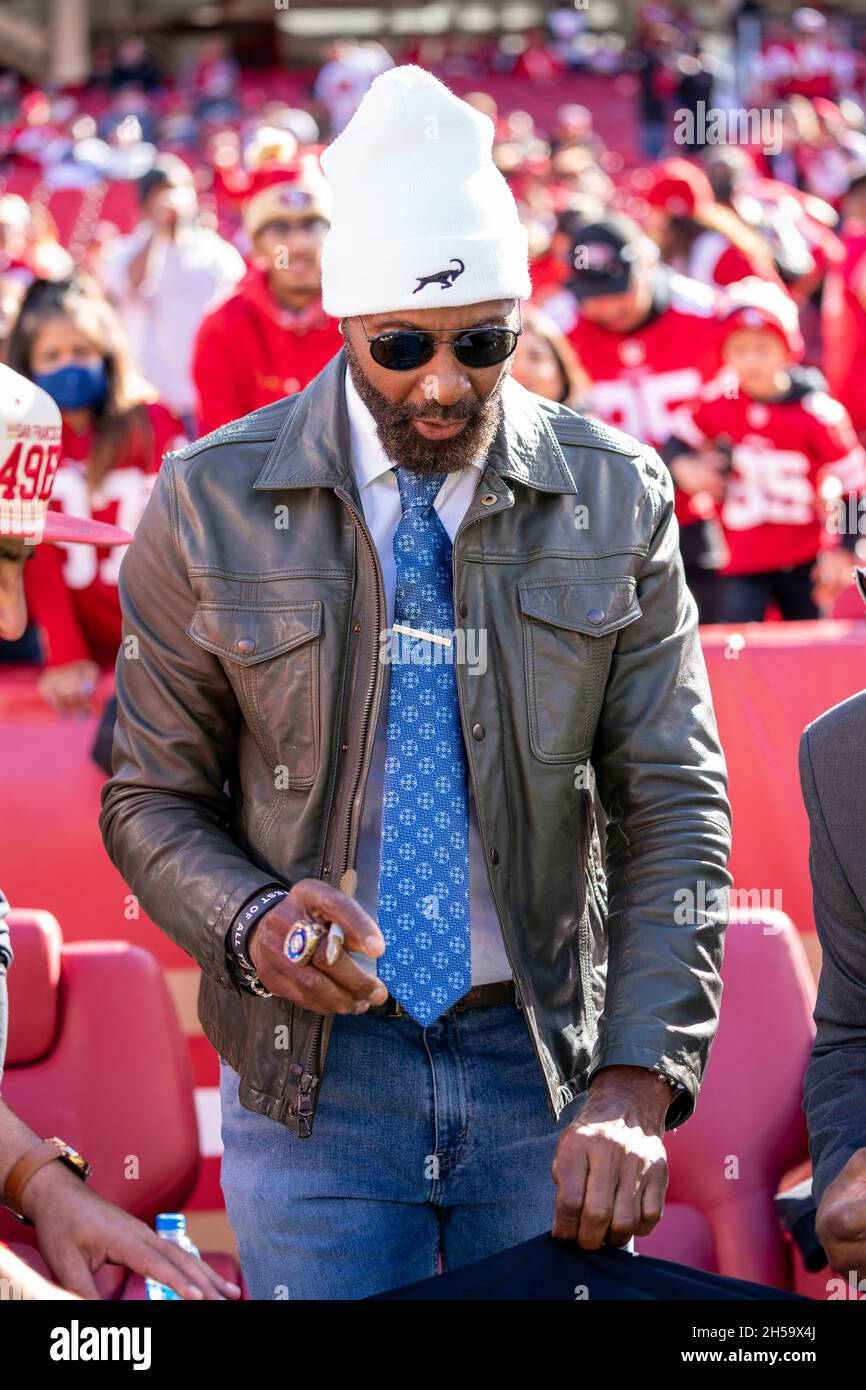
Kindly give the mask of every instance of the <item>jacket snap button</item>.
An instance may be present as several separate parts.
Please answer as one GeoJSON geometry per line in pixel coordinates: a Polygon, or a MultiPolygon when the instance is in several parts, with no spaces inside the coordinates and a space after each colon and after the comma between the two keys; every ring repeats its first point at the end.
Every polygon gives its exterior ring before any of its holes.
{"type": "Polygon", "coordinates": [[[486,732],[482,724],[474,724],[472,730],[472,736],[478,741],[485,739],[486,732]]]}
{"type": "Polygon", "coordinates": [[[237,651],[242,655],[250,655],[256,650],[256,641],[250,638],[243,638],[237,641],[236,646],[237,651]]]}
{"type": "Polygon", "coordinates": [[[500,857],[498,851],[495,849],[493,849],[490,856],[491,862],[494,866],[498,865],[500,857]]]}
{"type": "Polygon", "coordinates": [[[603,622],[606,616],[605,610],[594,608],[587,612],[587,620],[593,624],[597,624],[603,622]]]}
{"type": "Polygon", "coordinates": [[[461,600],[459,606],[459,612],[460,616],[464,619],[468,616],[468,606],[465,600],[461,600]]]}
{"type": "Polygon", "coordinates": [[[488,506],[493,505],[498,499],[497,494],[490,492],[485,492],[480,498],[481,505],[488,506]]]}

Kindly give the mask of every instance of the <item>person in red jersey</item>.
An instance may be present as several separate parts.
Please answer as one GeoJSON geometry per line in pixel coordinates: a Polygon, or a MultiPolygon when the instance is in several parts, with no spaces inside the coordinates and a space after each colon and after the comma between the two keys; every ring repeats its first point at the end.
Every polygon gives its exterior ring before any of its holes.
{"type": "Polygon", "coordinates": [[[263,171],[244,207],[244,224],[254,250],[253,266],[239,288],[205,317],[199,330],[194,351],[193,372],[199,399],[199,427],[204,433],[303,389],[339,349],[342,341],[337,322],[322,310],[320,287],[321,245],[329,224],[329,190],[314,156],[300,156],[292,165],[263,171]]]}
{"type": "Polygon", "coordinates": [[[756,231],[745,223],[733,209],[717,202],[711,183],[704,171],[685,159],[673,158],[661,162],[650,170],[651,183],[642,193],[649,207],[645,223],[646,231],[658,245],[662,259],[680,273],[708,285],[724,286],[754,275],[780,284],[770,248],[756,231]]]}
{"type": "MultiPolygon", "coordinates": [[[[670,437],[679,407],[696,399],[703,384],[716,376],[721,364],[723,303],[719,292],[687,279],[659,263],[657,248],[629,217],[614,213],[575,232],[574,273],[565,293],[545,301],[544,309],[565,332],[591,382],[583,401],[586,412],[660,450],[670,437]]],[[[711,491],[717,482],[714,471],[689,458],[672,471],[677,488],[676,509],[687,580],[698,605],[701,622],[715,621],[715,569],[722,556],[711,491]]]]}
{"type": "Polygon", "coordinates": [[[841,265],[831,265],[825,280],[821,308],[821,322],[824,353],[822,365],[832,394],[847,408],[857,433],[866,433],[866,303],[866,172],[852,181],[844,200],[841,234],[845,257],[841,265]]]}
{"type": "Polygon", "coordinates": [[[762,621],[772,602],[787,621],[819,617],[812,584],[818,579],[825,597],[833,597],[853,578],[854,557],[848,545],[831,546],[824,534],[819,483],[831,477],[838,492],[857,501],[866,487],[866,456],[844,407],[825,392],[820,374],[797,366],[804,350],[793,301],[773,287],[751,279],[735,289],[723,348],[724,372],[703,391],[699,401],[684,410],[665,452],[673,467],[679,459],[702,455],[705,465],[718,468],[721,520],[729,553],[720,583],[722,622],[762,621]]]}
{"type": "MultiPolygon", "coordinates": [[[[8,346],[9,366],[42,387],[60,407],[62,419],[61,457],[52,498],[52,507],[119,526],[133,534],[150,495],[163,454],[185,442],[182,424],[163,407],[148,398],[148,387],[136,379],[127,363],[121,328],[115,312],[91,281],[80,278],[61,282],[35,281],[25,298],[8,346]]],[[[26,596],[31,619],[41,631],[46,645],[46,667],[40,679],[39,690],[50,706],[66,714],[87,708],[101,670],[113,667],[121,637],[121,618],[117,589],[118,575],[125,548],[59,546],[39,549],[26,571],[26,596]]]]}

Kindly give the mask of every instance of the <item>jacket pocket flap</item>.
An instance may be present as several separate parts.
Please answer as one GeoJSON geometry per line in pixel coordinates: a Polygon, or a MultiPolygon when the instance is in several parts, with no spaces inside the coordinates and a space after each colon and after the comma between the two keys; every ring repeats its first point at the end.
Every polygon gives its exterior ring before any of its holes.
{"type": "Polygon", "coordinates": [[[323,604],[319,599],[262,608],[246,608],[230,604],[199,603],[186,633],[202,647],[244,666],[250,666],[285,653],[321,634],[323,604]]]}
{"type": "Polygon", "coordinates": [[[523,581],[517,585],[523,615],[544,623],[591,636],[600,636],[616,631],[640,616],[642,611],[636,597],[636,582],[633,575],[609,578],[582,578],[542,581],[523,581]]]}

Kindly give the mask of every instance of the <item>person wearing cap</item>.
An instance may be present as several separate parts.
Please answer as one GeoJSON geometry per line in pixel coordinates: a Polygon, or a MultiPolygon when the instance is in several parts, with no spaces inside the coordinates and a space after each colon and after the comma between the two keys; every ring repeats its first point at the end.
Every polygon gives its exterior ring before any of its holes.
{"type": "MultiPolygon", "coordinates": [[[[170,1250],[142,1223],[91,1192],[65,1163],[45,1160],[60,1156],[0,1101],[0,1200],[35,1227],[41,1251],[63,1288],[46,1281],[0,1242],[0,1297],[50,1299],[99,1297],[92,1275],[105,1262],[117,1263],[170,1284],[186,1298],[238,1297],[239,1291],[182,1251],[170,1250]]],[[[49,504],[60,454],[61,422],[58,406],[45,391],[4,365],[0,365],[0,637],[12,641],[23,633],[27,619],[23,582],[24,563],[44,544],[126,546],[134,537],[116,526],[51,510],[49,504]]],[[[0,891],[0,1082],[4,1065],[8,1011],[6,973],[14,961],[7,920],[9,904],[0,891]]]]}
{"type": "MultiPolygon", "coordinates": [[[[810,863],[816,927],[823,952],[815,1012],[816,1034],[804,1080],[804,1101],[813,1171],[812,1192],[817,1205],[816,1230],[832,1269],[846,1278],[866,1279],[866,882],[862,806],[862,771],[866,757],[866,691],[861,691],[821,715],[804,730],[799,747],[800,782],[810,825],[810,863]]],[[[856,571],[860,595],[866,602],[866,569],[856,571]]]]}
{"type": "Polygon", "coordinates": [[[192,372],[193,345],[202,317],[213,300],[242,280],[246,268],[239,252],[216,232],[198,223],[198,199],[191,173],[180,158],[161,154],[137,184],[143,219],[130,235],[117,239],[103,260],[104,286],[121,313],[137,367],[158,392],[160,400],[191,429],[197,404],[192,372]]]}
{"type": "Polygon", "coordinates": [[[194,347],[193,370],[198,396],[198,423],[202,434],[304,388],[338,350],[342,341],[336,320],[323,311],[320,291],[321,249],[330,214],[329,190],[314,155],[301,155],[287,166],[260,170],[243,208],[244,226],[253,248],[253,265],[235,292],[204,316],[194,347]]]}
{"type": "Polygon", "coordinates": [[[167,457],[120,578],[125,632],[137,636],[139,660],[118,662],[114,775],[103,790],[101,828],[107,852],[152,919],[202,967],[199,1020],[221,1059],[222,1187],[254,1298],[359,1298],[476,1260],[546,1230],[594,1249],[648,1232],[660,1218],[667,1175],[663,1132],[691,1115],[718,1015],[730,829],[725,772],[696,624],[678,553],[670,477],[654,450],[523,388],[509,373],[529,284],[527,233],[492,154],[493,124],[427,72],[408,63],[378,77],[346,128],[321,156],[334,201],[322,262],[323,308],[340,321],[344,345],[306,389],[167,457]],[[596,785],[608,818],[605,878],[593,806],[596,785]],[[675,922],[675,894],[686,885],[697,908],[675,922]]]}
{"type": "Polygon", "coordinates": [[[832,484],[845,516],[859,516],[859,498],[866,488],[866,456],[844,407],[825,392],[821,375],[799,366],[804,350],[795,304],[783,292],[754,278],[733,287],[722,352],[724,367],[718,378],[704,389],[697,402],[684,408],[664,453],[674,471],[683,455],[717,471],[716,495],[728,554],[720,578],[720,620],[727,622],[762,621],[773,603],[787,621],[819,617],[813,586],[827,611],[843,588],[852,581],[857,535],[845,527],[838,536],[823,532],[820,490],[825,481],[832,484]]]}
{"type": "MultiPolygon", "coordinates": [[[[697,397],[702,386],[719,371],[724,303],[719,292],[683,276],[659,262],[658,249],[634,220],[621,213],[608,213],[604,218],[573,227],[572,276],[563,292],[544,303],[545,311],[559,323],[592,381],[583,402],[587,413],[632,435],[656,449],[661,449],[670,437],[679,407],[697,397]]],[[[724,555],[712,494],[716,473],[696,460],[684,459],[674,473],[675,509],[686,576],[703,624],[717,621],[717,567],[724,555]]]]}
{"type": "Polygon", "coordinates": [[[724,286],[753,275],[781,285],[768,243],[731,208],[717,201],[707,173],[685,158],[671,158],[656,165],[649,171],[650,184],[641,194],[648,207],[643,221],[646,232],[658,246],[662,260],[673,269],[693,280],[712,286],[724,286]]]}

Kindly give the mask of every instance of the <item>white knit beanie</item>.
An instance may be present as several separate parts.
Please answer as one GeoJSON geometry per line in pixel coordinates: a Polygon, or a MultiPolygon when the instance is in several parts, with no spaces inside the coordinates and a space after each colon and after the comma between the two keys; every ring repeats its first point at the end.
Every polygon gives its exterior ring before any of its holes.
{"type": "Polygon", "coordinates": [[[322,247],[322,301],[325,312],[336,317],[401,310],[455,306],[530,296],[527,231],[520,221],[514,197],[492,158],[493,120],[460,99],[428,71],[412,64],[391,69],[375,79],[344,131],[321,153],[320,162],[333,194],[332,224],[322,247]]]}

